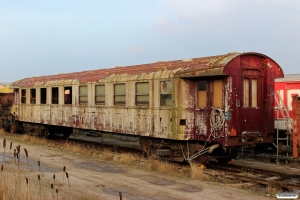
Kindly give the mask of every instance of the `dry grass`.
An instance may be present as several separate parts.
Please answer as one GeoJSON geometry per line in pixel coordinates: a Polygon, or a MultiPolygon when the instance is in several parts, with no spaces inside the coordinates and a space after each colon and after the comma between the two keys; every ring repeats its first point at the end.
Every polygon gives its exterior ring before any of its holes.
{"type": "MultiPolygon", "coordinates": [[[[76,195],[77,188],[70,187],[69,176],[68,172],[63,170],[64,168],[62,167],[61,175],[57,176],[38,172],[33,172],[27,168],[29,163],[20,162],[19,158],[22,156],[28,158],[28,152],[26,148],[20,148],[20,145],[13,145],[12,142],[8,145],[6,145],[6,139],[11,137],[16,138],[16,136],[19,140],[41,145],[54,145],[54,143],[50,144],[47,140],[29,136],[25,135],[19,136],[21,135],[11,136],[5,135],[5,139],[3,141],[3,152],[0,152],[3,158],[0,165],[0,199],[11,200],[27,200],[56,199],[68,199],[72,200],[99,199],[98,197],[88,194],[84,194],[76,195]],[[13,152],[14,157],[7,157],[7,152],[13,152]]],[[[78,147],[70,146],[68,148],[67,144],[64,148],[67,150],[72,150],[77,151],[78,147]]],[[[37,165],[40,166],[39,159],[35,158],[37,160],[37,165]]]]}
{"type": "Polygon", "coordinates": [[[200,164],[194,163],[189,164],[191,165],[191,178],[198,180],[207,181],[213,181],[212,177],[206,173],[205,174],[205,170],[201,168],[202,167],[198,165],[200,164]]]}
{"type": "MultiPolygon", "coordinates": [[[[13,136],[6,136],[7,138],[11,137],[20,139],[22,141],[31,142],[31,143],[55,148],[82,156],[93,159],[111,162],[124,165],[136,169],[142,169],[165,175],[187,178],[191,178],[196,180],[213,182],[218,181],[217,179],[207,173],[205,169],[201,168],[198,163],[190,163],[190,166],[178,167],[178,165],[165,161],[152,158],[145,158],[141,155],[134,154],[130,153],[115,153],[110,151],[112,150],[102,149],[100,150],[92,146],[86,146],[75,144],[68,142],[58,144],[52,141],[27,135],[17,135],[13,136]]],[[[33,185],[28,186],[30,192],[32,189],[31,195],[29,199],[39,199],[38,191],[33,191],[38,188],[37,186],[38,182],[34,183],[30,183],[33,185]]],[[[83,199],[81,200],[90,199],[97,199],[94,197],[86,194],[82,194],[82,196],[78,197],[69,196],[71,197],[68,199],[83,199]]],[[[266,188],[266,193],[274,196],[277,192],[281,191],[271,186],[266,188]]],[[[3,193],[1,185],[0,191],[0,199],[2,199],[1,194],[6,194],[13,195],[15,189],[8,189],[11,190],[3,193]]],[[[239,188],[243,188],[243,183],[229,183],[228,186],[239,188]]],[[[20,190],[24,195],[19,195],[24,197],[25,193],[27,191],[24,183],[20,183],[22,186],[20,190]]],[[[14,198],[8,198],[8,195],[6,199],[16,199],[14,198]]],[[[48,196],[51,196],[51,192],[49,192],[48,196]]],[[[65,176],[65,185],[67,180],[65,176]]],[[[15,184],[13,180],[11,184],[15,184]]],[[[21,175],[24,180],[24,175],[21,175]]],[[[12,187],[6,187],[9,188],[14,188],[12,187]]]]}

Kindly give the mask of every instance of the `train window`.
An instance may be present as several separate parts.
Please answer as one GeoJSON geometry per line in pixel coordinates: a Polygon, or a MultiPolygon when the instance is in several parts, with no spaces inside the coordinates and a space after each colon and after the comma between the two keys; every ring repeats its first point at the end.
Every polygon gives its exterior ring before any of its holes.
{"type": "Polygon", "coordinates": [[[104,84],[102,85],[95,85],[95,104],[98,105],[104,105],[105,103],[105,86],[104,84]]]}
{"type": "Polygon", "coordinates": [[[258,100],[257,102],[258,96],[258,81],[257,79],[253,79],[245,78],[244,81],[244,95],[243,99],[244,107],[258,107],[258,100]]]}
{"type": "Polygon", "coordinates": [[[258,83],[257,79],[252,79],[252,107],[258,107],[257,102],[257,90],[258,92],[257,86],[258,88],[258,83]]]}
{"type": "Polygon", "coordinates": [[[160,86],[160,105],[163,106],[172,106],[172,82],[170,81],[161,81],[160,86]]]}
{"type": "Polygon", "coordinates": [[[115,84],[114,87],[114,105],[126,105],[126,89],[125,84],[115,84]]]}
{"type": "Polygon", "coordinates": [[[67,104],[72,104],[72,87],[64,87],[64,103],[67,104]]]}
{"type": "Polygon", "coordinates": [[[244,90],[243,103],[243,107],[249,107],[249,102],[250,98],[249,100],[250,94],[250,79],[246,78],[245,78],[243,82],[244,82],[244,87],[243,85],[244,90]]]}
{"type": "Polygon", "coordinates": [[[58,104],[59,94],[59,88],[57,87],[53,87],[52,90],[52,104],[58,104]]]}
{"type": "Polygon", "coordinates": [[[147,82],[143,83],[136,83],[136,105],[142,105],[146,106],[149,105],[149,83],[147,82]]]}
{"type": "Polygon", "coordinates": [[[46,94],[46,88],[41,88],[40,91],[40,96],[41,94],[40,99],[41,103],[40,101],[41,104],[46,104],[46,96],[47,92],[46,94]]]}
{"type": "Polygon", "coordinates": [[[79,86],[79,104],[87,104],[88,102],[88,90],[87,86],[79,86]]]}
{"type": "Polygon", "coordinates": [[[213,107],[220,107],[218,108],[222,107],[223,99],[223,80],[214,80],[213,83],[213,107]]]}
{"type": "Polygon", "coordinates": [[[201,107],[202,108],[207,106],[207,94],[206,89],[207,91],[207,85],[206,81],[199,81],[198,84],[197,95],[198,103],[198,107],[201,107]]]}
{"type": "Polygon", "coordinates": [[[32,104],[36,104],[36,89],[30,89],[30,103],[32,104]]]}
{"type": "Polygon", "coordinates": [[[250,79],[246,78],[245,80],[244,78],[244,96],[243,100],[244,104],[243,102],[244,107],[249,107],[250,105],[250,79]]]}
{"type": "Polygon", "coordinates": [[[22,89],[21,92],[21,103],[24,104],[26,103],[26,89],[22,89]]]}

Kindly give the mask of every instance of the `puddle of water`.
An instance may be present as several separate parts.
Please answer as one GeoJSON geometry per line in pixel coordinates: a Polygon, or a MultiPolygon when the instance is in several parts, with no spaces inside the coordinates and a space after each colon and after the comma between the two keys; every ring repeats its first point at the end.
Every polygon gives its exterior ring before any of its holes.
{"type": "Polygon", "coordinates": [[[202,190],[202,188],[197,188],[190,186],[183,188],[180,190],[187,192],[196,193],[197,192],[201,192],[202,190]]]}
{"type": "MultiPolygon", "coordinates": [[[[40,172],[53,173],[57,173],[62,171],[62,169],[59,169],[48,166],[44,164],[42,160],[40,162],[40,166],[38,166],[38,161],[29,157],[28,156],[28,160],[26,156],[23,156],[25,155],[19,157],[19,159],[18,159],[15,157],[14,157],[13,153],[6,153],[5,158],[5,163],[15,165],[15,166],[17,169],[19,165],[19,168],[28,170],[33,171],[40,172]]],[[[4,154],[0,155],[0,163],[1,165],[4,161],[3,159],[3,155],[4,154]]]]}
{"type": "Polygon", "coordinates": [[[169,180],[155,176],[139,176],[139,179],[144,180],[146,182],[150,183],[154,185],[166,186],[170,186],[176,184],[176,182],[172,180],[169,180]]]}
{"type": "Polygon", "coordinates": [[[127,171],[126,170],[115,166],[110,164],[97,162],[79,162],[74,164],[82,168],[94,171],[105,173],[121,173],[119,174],[127,173],[127,171]]]}
{"type": "Polygon", "coordinates": [[[123,193],[122,194],[122,197],[127,199],[136,200],[163,200],[166,198],[152,197],[148,197],[133,195],[129,194],[126,190],[122,189],[114,188],[107,188],[103,189],[104,192],[108,194],[114,195],[115,196],[119,196],[119,192],[123,193]]]}

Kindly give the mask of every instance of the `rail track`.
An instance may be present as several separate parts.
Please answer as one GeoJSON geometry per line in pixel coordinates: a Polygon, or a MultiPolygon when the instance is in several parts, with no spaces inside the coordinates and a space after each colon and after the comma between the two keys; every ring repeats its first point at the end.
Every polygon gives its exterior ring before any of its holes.
{"type": "MultiPolygon", "coordinates": [[[[242,159],[234,160],[234,163],[224,164],[219,163],[212,158],[206,165],[206,168],[202,170],[206,174],[223,183],[241,183],[247,186],[264,188],[271,187],[281,189],[281,191],[287,191],[300,190],[300,169],[298,164],[293,162],[294,167],[287,165],[280,165],[272,163],[268,163],[253,159],[242,159]]],[[[79,145],[83,148],[89,149],[97,151],[101,151],[103,148],[112,150],[112,153],[116,152],[118,153],[125,152],[136,153],[142,155],[142,153],[137,140],[124,137],[117,143],[115,138],[107,137],[104,135],[89,135],[81,136],[76,135],[67,139],[62,139],[58,137],[52,137],[50,140],[58,145],[65,143],[75,144],[79,145]]],[[[178,168],[183,168],[188,169],[189,167],[188,163],[174,163],[174,165],[178,165],[178,168]]]]}
{"type": "MultiPolygon", "coordinates": [[[[295,167],[291,167],[287,165],[280,165],[272,163],[261,162],[261,159],[257,160],[253,159],[242,159],[234,160],[234,163],[225,164],[223,163],[219,163],[213,160],[209,161],[204,172],[212,176],[218,180],[225,179],[235,182],[241,181],[245,184],[252,185],[256,184],[260,186],[267,187],[281,188],[284,191],[296,190],[300,190],[300,168],[297,168],[298,164],[297,163],[293,163],[295,167]]],[[[102,146],[109,147],[114,151],[116,150],[120,152],[132,152],[136,153],[140,152],[140,148],[138,146],[138,141],[131,141],[125,140],[125,142],[119,142],[120,146],[116,147],[115,142],[103,137],[99,139],[99,137],[95,143],[95,137],[91,136],[88,140],[81,138],[68,138],[69,142],[80,143],[88,146],[91,145],[97,146],[98,145],[102,146]]],[[[179,168],[186,167],[190,166],[185,163],[176,163],[179,168]]]]}
{"type": "Polygon", "coordinates": [[[220,176],[228,178],[234,180],[239,180],[243,182],[259,184],[259,185],[270,186],[280,188],[285,191],[286,190],[300,190],[300,168],[294,168],[287,166],[258,162],[251,160],[235,160],[233,164],[222,164],[215,162],[211,162],[207,165],[208,173],[212,173],[216,177],[220,178],[220,176]]]}

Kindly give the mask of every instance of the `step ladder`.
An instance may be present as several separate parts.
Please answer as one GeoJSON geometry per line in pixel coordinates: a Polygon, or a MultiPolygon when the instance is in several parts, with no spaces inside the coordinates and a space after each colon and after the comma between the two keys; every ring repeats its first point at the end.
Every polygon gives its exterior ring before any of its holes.
{"type": "Polygon", "coordinates": [[[277,90],[275,94],[275,99],[277,104],[277,108],[280,112],[285,122],[287,133],[288,135],[292,135],[292,119],[290,117],[289,112],[281,97],[281,96],[278,90],[277,90]]]}

